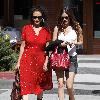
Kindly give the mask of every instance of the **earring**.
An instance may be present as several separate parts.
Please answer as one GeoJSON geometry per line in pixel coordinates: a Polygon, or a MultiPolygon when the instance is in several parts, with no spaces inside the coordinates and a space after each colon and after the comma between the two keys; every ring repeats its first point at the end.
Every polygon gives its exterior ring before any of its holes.
{"type": "Polygon", "coordinates": [[[43,24],[44,22],[44,18],[42,18],[43,24]]]}

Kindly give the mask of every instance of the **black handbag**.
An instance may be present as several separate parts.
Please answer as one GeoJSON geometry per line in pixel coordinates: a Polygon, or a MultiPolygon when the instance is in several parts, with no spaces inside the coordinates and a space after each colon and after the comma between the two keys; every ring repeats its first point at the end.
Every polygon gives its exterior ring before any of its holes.
{"type": "Polygon", "coordinates": [[[13,86],[10,97],[11,97],[11,100],[21,100],[22,98],[21,94],[20,93],[20,84],[19,71],[17,68],[15,71],[15,81],[13,82],[13,86]]]}

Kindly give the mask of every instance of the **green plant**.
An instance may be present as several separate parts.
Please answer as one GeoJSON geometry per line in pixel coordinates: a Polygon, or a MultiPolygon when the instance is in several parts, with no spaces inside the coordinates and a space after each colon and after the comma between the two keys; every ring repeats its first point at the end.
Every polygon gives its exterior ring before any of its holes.
{"type": "Polygon", "coordinates": [[[10,45],[10,40],[9,35],[5,34],[7,35],[3,35],[1,32],[0,35],[0,71],[6,71],[13,70],[18,57],[19,52],[18,51],[14,51],[12,48],[11,43],[10,45]]]}

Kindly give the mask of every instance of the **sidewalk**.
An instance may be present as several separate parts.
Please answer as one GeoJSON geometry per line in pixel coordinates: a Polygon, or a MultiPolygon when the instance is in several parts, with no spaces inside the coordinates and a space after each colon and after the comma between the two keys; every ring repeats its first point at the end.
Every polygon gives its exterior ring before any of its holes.
{"type": "Polygon", "coordinates": [[[14,72],[10,71],[6,71],[8,72],[0,72],[0,79],[8,79],[6,80],[14,79],[14,72]]]}
{"type": "MultiPolygon", "coordinates": [[[[74,100],[100,100],[100,55],[78,55],[78,63],[79,67],[78,69],[78,73],[75,78],[74,89],[75,87],[75,97],[76,99],[74,100]]],[[[8,75],[8,72],[4,73],[1,74],[0,72],[0,96],[0,100],[10,100],[10,95],[11,91],[12,83],[14,79],[13,73],[11,71],[8,75]],[[2,79],[1,75],[3,75],[3,77],[2,79]]],[[[58,100],[57,93],[57,85],[56,76],[54,72],[53,73],[53,79],[54,87],[53,89],[49,91],[45,91],[44,93],[44,97],[43,100],[58,100]]],[[[36,100],[36,96],[34,95],[29,95],[29,100],[36,100]]],[[[65,100],[68,100],[68,95],[65,95],[65,100]]],[[[66,92],[66,89],[65,90],[66,92]]]]}

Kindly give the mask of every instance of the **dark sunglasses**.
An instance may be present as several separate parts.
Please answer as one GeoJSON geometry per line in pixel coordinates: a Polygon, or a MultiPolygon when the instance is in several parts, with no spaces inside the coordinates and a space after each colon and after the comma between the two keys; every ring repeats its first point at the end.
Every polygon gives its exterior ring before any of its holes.
{"type": "Polygon", "coordinates": [[[33,19],[39,18],[37,19],[42,19],[42,16],[32,16],[33,19]]]}
{"type": "Polygon", "coordinates": [[[68,21],[69,17],[67,16],[65,17],[61,17],[62,21],[64,19],[67,19],[68,21]]]}

